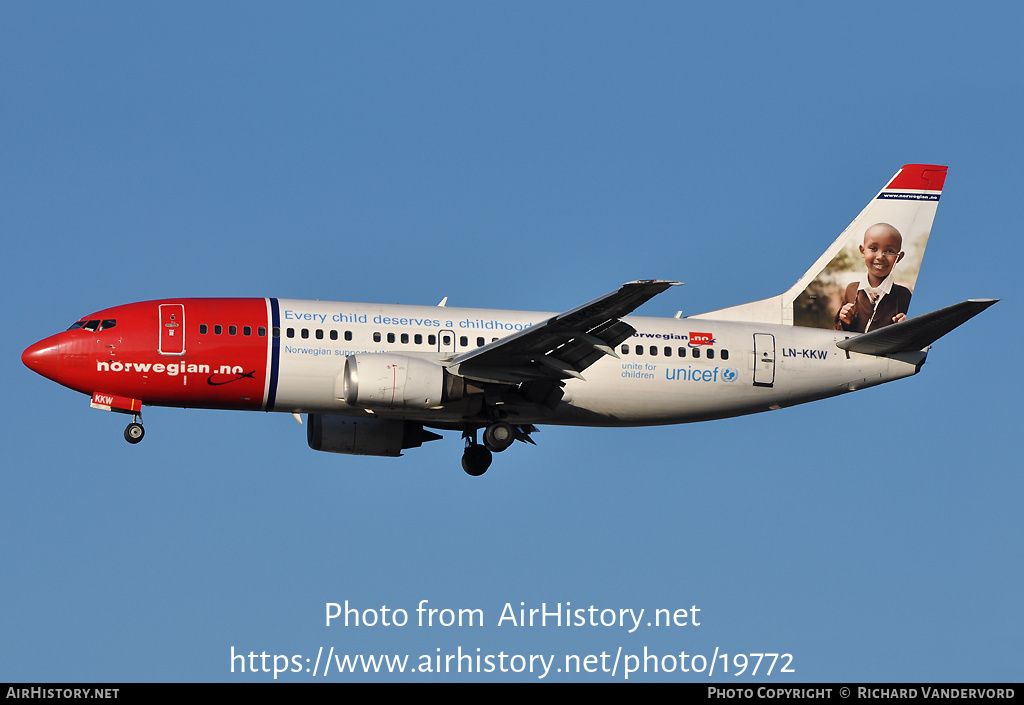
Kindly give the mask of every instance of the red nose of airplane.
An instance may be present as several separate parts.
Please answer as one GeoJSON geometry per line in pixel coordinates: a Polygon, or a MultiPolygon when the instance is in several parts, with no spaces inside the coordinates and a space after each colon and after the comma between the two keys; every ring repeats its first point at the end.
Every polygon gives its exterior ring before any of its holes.
{"type": "Polygon", "coordinates": [[[57,380],[59,369],[60,350],[62,333],[44,339],[28,347],[22,354],[22,361],[29,369],[52,380],[57,380]]]}

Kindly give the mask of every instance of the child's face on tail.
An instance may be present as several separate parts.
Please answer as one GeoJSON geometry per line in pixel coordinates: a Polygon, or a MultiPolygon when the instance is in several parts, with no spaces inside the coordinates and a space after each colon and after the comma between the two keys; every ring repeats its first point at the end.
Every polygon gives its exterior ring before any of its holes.
{"type": "Polygon", "coordinates": [[[901,250],[902,244],[902,238],[898,231],[888,226],[876,225],[868,229],[865,233],[864,244],[860,246],[860,251],[864,259],[870,282],[874,286],[878,286],[889,274],[896,263],[901,260],[904,254],[901,250]]]}

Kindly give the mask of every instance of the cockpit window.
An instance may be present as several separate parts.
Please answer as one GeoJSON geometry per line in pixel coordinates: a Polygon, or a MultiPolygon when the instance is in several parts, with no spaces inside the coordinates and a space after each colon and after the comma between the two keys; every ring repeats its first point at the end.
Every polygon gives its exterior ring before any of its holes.
{"type": "Polygon", "coordinates": [[[67,330],[71,330],[82,329],[93,332],[105,330],[112,328],[116,326],[116,319],[104,319],[102,320],[81,320],[72,324],[67,330]]]}

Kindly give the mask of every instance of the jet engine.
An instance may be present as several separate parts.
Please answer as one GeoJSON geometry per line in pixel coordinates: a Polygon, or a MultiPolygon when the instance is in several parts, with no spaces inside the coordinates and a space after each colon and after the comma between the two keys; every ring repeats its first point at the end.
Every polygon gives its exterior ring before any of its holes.
{"type": "Polygon", "coordinates": [[[421,424],[397,419],[370,419],[318,414],[309,414],[307,420],[307,443],[314,450],[344,454],[383,456],[397,457],[401,455],[401,450],[420,446],[425,442],[442,438],[439,434],[425,430],[421,424]]]}
{"type": "Polygon", "coordinates": [[[364,353],[347,357],[341,379],[341,389],[336,391],[336,396],[343,399],[349,406],[360,408],[376,408],[392,410],[436,408],[444,402],[461,398],[464,388],[462,378],[450,375],[442,366],[432,361],[385,353],[364,353]]]}

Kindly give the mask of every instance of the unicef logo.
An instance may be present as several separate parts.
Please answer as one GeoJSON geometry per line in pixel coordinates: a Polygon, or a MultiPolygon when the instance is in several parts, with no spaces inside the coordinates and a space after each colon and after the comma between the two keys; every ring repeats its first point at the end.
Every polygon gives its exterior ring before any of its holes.
{"type": "Polygon", "coordinates": [[[738,378],[738,371],[734,368],[724,368],[722,371],[722,377],[723,381],[731,383],[731,382],[735,382],[738,378]]]}

